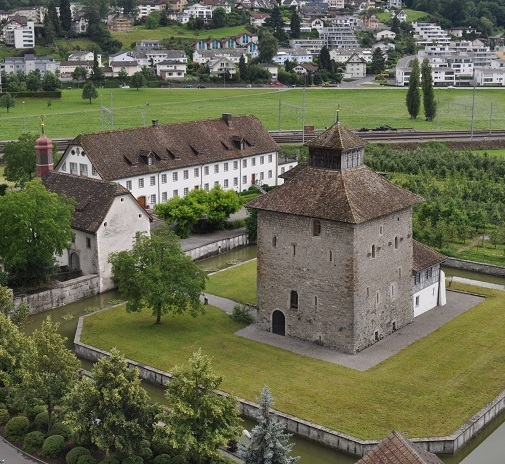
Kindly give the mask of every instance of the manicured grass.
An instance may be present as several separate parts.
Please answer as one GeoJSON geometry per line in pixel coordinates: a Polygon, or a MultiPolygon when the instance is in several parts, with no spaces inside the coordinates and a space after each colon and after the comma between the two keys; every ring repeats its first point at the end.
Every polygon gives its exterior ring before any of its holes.
{"type": "Polygon", "coordinates": [[[206,286],[206,292],[224,297],[243,304],[256,304],[257,300],[256,273],[257,265],[257,261],[255,260],[239,266],[236,266],[231,269],[219,272],[209,277],[206,286]]]}
{"type": "Polygon", "coordinates": [[[144,25],[134,26],[134,30],[130,32],[111,32],[112,36],[122,42],[125,47],[129,47],[133,42],[139,42],[144,39],[155,40],[160,40],[173,38],[198,39],[223,38],[234,36],[248,31],[242,26],[238,26],[199,31],[195,30],[190,30],[184,26],[178,25],[163,27],[159,27],[155,29],[147,29],[144,25]]]}
{"type": "MultiPolygon", "coordinates": [[[[189,316],[165,317],[161,325],[156,325],[147,311],[140,314],[127,314],[122,307],[88,318],[84,326],[83,341],[107,350],[115,346],[129,358],[169,371],[176,365],[185,362],[199,346],[204,353],[212,356],[215,371],[224,378],[223,389],[243,398],[254,400],[266,383],[275,396],[277,409],[365,439],[380,439],[395,429],[411,437],[430,436],[443,436],[451,433],[505,388],[505,365],[503,328],[505,324],[505,293],[476,287],[466,287],[471,291],[485,294],[488,298],[476,307],[367,372],[361,372],[306,357],[236,336],[234,332],[241,327],[222,312],[211,307],[205,315],[195,319],[189,316]]],[[[453,288],[464,288],[454,281],[453,288]]]]}
{"type": "MultiPolygon", "coordinates": [[[[19,100],[9,113],[0,111],[0,140],[15,139],[23,132],[25,119],[28,131],[40,132],[40,114],[45,114],[46,133],[51,137],[74,137],[82,132],[101,131],[100,104],[114,108],[114,129],[137,127],[156,118],[162,124],[174,122],[218,117],[225,112],[236,114],[255,114],[270,131],[279,128],[279,101],[291,106],[282,105],[281,115],[281,130],[302,129],[302,113],[291,107],[303,105],[302,88],[278,90],[267,86],[263,88],[187,89],[99,89],[99,98],[90,103],[86,100],[82,100],[82,89],[64,90],[61,99],[52,99],[52,107],[47,107],[47,99],[26,98],[24,108],[19,100]],[[111,94],[114,100],[111,106],[111,94]]],[[[336,110],[340,109],[340,120],[350,128],[375,127],[386,124],[396,128],[437,129],[437,122],[427,122],[422,119],[410,120],[405,107],[405,97],[407,89],[399,88],[361,89],[311,88],[306,91],[305,124],[321,129],[330,126],[335,120],[336,110]]],[[[470,129],[472,93],[470,89],[435,89],[435,95],[440,101],[441,109],[438,121],[440,129],[470,129]]],[[[493,89],[477,89],[474,122],[475,129],[488,129],[490,104],[493,100],[493,127],[505,127],[505,91],[493,89]]],[[[110,129],[110,124],[104,123],[104,130],[110,129]]]]}
{"type": "MultiPolygon", "coordinates": [[[[407,22],[415,22],[421,19],[429,17],[429,14],[423,11],[408,9],[404,8],[403,10],[407,15],[407,22]]],[[[387,23],[391,17],[391,13],[378,13],[377,16],[380,22],[387,23]]]]}

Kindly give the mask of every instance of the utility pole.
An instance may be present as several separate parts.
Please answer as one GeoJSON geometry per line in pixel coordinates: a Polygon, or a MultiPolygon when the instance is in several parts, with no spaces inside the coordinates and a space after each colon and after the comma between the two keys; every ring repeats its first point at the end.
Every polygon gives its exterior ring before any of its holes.
{"type": "Polygon", "coordinates": [[[306,143],[305,142],[305,95],[306,89],[304,86],[302,96],[302,144],[306,143]]]}

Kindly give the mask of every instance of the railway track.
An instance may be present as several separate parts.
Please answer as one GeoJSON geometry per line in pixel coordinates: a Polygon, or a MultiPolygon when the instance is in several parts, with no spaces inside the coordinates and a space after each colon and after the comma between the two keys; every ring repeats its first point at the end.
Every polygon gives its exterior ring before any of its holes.
{"type": "MultiPolygon", "coordinates": [[[[355,133],[368,142],[395,143],[403,143],[414,142],[421,143],[429,141],[457,141],[480,140],[494,140],[505,139],[505,130],[474,130],[473,134],[469,131],[456,130],[442,131],[393,130],[383,131],[368,130],[370,131],[355,131],[355,133]]],[[[301,130],[299,131],[270,131],[270,134],[277,143],[286,144],[298,144],[310,141],[323,132],[321,129],[303,134],[301,130]]],[[[63,152],[73,138],[54,138],[58,152],[63,152]]],[[[0,158],[3,154],[4,145],[9,141],[0,141],[0,158]]]]}

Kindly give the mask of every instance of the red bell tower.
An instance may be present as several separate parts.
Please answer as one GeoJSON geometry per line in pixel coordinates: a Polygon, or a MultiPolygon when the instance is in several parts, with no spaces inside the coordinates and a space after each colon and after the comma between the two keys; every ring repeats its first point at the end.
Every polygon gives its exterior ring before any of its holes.
{"type": "Polygon", "coordinates": [[[51,171],[54,169],[52,151],[53,153],[53,141],[45,135],[45,131],[44,122],[42,122],[42,134],[36,141],[35,147],[36,155],[37,170],[36,177],[42,177],[47,171],[51,171]]]}

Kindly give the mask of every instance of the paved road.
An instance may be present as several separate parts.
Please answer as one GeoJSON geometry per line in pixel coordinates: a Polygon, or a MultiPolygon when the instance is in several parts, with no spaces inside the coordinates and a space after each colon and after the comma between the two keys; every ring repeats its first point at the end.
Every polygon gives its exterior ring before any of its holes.
{"type": "Polygon", "coordinates": [[[7,442],[0,436],[0,462],[4,461],[4,464],[28,464],[41,463],[43,462],[35,458],[29,457],[20,450],[11,445],[7,442]]]}

